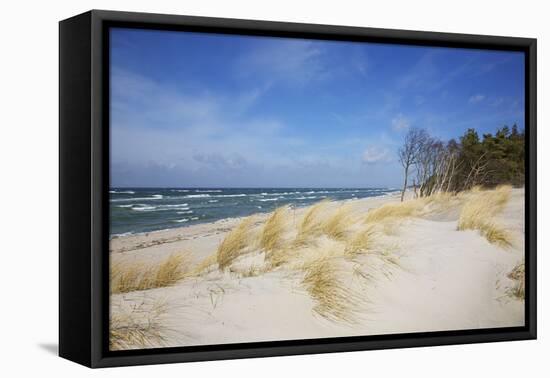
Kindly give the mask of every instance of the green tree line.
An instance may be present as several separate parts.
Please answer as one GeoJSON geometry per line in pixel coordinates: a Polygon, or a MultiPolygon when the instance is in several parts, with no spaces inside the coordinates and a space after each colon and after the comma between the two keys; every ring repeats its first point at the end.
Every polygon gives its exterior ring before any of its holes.
{"type": "Polygon", "coordinates": [[[412,186],[417,196],[425,196],[440,192],[456,192],[470,189],[475,186],[493,187],[502,184],[510,184],[514,186],[523,186],[525,179],[525,132],[514,125],[512,127],[504,126],[498,129],[494,134],[489,133],[481,135],[474,129],[469,129],[459,138],[445,142],[433,137],[425,129],[411,128],[406,134],[403,145],[399,150],[399,160],[404,170],[404,181],[402,198],[407,187],[412,186]]]}

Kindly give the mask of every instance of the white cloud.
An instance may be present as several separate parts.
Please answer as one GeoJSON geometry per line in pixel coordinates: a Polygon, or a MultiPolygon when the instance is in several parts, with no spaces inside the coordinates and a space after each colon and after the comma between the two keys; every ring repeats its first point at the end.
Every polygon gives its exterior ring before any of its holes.
{"type": "Polygon", "coordinates": [[[477,94],[471,96],[468,101],[469,103],[474,104],[479,103],[485,100],[486,96],[482,94],[477,94]]]}
{"type": "Polygon", "coordinates": [[[363,151],[362,161],[367,164],[370,164],[382,162],[387,162],[391,161],[391,153],[389,149],[383,147],[375,146],[369,146],[363,151]]]}
{"type": "Polygon", "coordinates": [[[290,40],[285,42],[277,41],[272,44],[267,43],[261,48],[255,50],[239,59],[236,66],[240,73],[246,76],[253,75],[259,75],[262,77],[269,77],[270,83],[277,82],[282,82],[288,85],[303,85],[308,82],[323,79],[328,75],[328,70],[323,64],[322,59],[323,51],[319,44],[311,41],[295,40],[290,40]]]}
{"type": "Polygon", "coordinates": [[[399,114],[391,120],[391,126],[394,131],[400,131],[407,130],[410,126],[411,124],[409,119],[401,114],[399,114]]]}

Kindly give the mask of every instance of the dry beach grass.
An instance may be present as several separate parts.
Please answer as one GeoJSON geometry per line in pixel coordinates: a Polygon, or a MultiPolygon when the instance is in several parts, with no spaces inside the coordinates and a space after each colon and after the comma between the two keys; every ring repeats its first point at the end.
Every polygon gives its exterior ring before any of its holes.
{"type": "Polygon", "coordinates": [[[185,253],[171,255],[162,261],[152,264],[148,264],[145,262],[132,262],[122,261],[112,264],[110,270],[110,289],[112,294],[144,290],[169,286],[174,284],[186,276],[189,270],[190,263],[189,254],[185,253]]]}
{"type": "Polygon", "coordinates": [[[501,186],[493,190],[483,191],[478,188],[467,194],[466,202],[461,211],[458,223],[458,230],[478,230],[489,242],[501,245],[506,247],[511,246],[513,242],[512,235],[493,218],[504,208],[510,197],[511,186],[501,186]]]}
{"type": "MultiPolygon", "coordinates": [[[[445,235],[451,235],[448,244],[437,245],[434,250],[451,248],[455,238],[477,246],[479,242],[474,233],[468,234],[459,231],[472,230],[479,232],[479,237],[492,243],[496,251],[506,251],[514,246],[512,232],[499,222],[499,215],[510,201],[512,189],[508,186],[489,190],[479,188],[463,193],[441,193],[425,198],[410,199],[397,203],[397,197],[378,201],[376,206],[365,206],[366,201],[332,202],[325,200],[304,209],[279,208],[263,217],[253,216],[236,221],[230,230],[222,234],[215,249],[204,249],[200,259],[191,259],[188,254],[172,255],[149,266],[143,263],[113,264],[111,271],[111,294],[131,293],[163,287],[170,291],[163,292],[167,297],[190,294],[185,301],[201,301],[216,292],[216,299],[234,295],[245,287],[254,292],[256,286],[262,295],[238,297],[240,302],[217,302],[214,311],[234,303],[245,306],[247,301],[265,301],[263,306],[292,306],[283,302],[303,293],[310,299],[296,302],[306,307],[311,303],[310,312],[331,324],[344,325],[362,324],[368,313],[370,294],[375,298],[380,286],[390,285],[394,277],[406,277],[407,273],[402,267],[401,257],[413,259],[416,252],[430,246],[431,240],[447,237],[438,235],[438,227],[444,227],[445,235]],[[279,304],[270,299],[276,292],[279,304]],[[409,236],[411,228],[419,230],[409,236]],[[428,224],[436,226],[432,232],[428,224]],[[270,289],[259,289],[266,285],[270,289]]],[[[112,313],[111,330],[114,348],[126,348],[130,345],[143,344],[143,339],[151,339],[155,345],[163,342],[159,316],[144,323],[140,314],[135,322],[128,314],[112,313]]],[[[523,294],[520,266],[507,277],[514,282],[512,295],[520,300],[523,294]]],[[[221,318],[219,324],[228,324],[229,319],[221,318]]],[[[232,317],[233,312],[223,312],[224,316],[232,317]]],[[[311,319],[311,327],[316,327],[316,321],[311,319]]],[[[195,245],[202,245],[198,238],[195,245]]],[[[265,321],[277,321],[274,317],[265,321]]],[[[301,319],[306,315],[295,316],[301,319]]]]}

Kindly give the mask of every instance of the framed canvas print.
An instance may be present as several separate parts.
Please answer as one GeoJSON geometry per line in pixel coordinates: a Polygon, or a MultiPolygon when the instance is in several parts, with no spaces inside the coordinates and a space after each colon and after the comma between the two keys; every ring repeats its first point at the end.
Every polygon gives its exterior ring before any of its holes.
{"type": "Polygon", "coordinates": [[[92,11],[60,22],[60,356],[91,367],[144,364],[528,339],[536,338],[536,41],[532,39],[103,11],[92,11]]]}

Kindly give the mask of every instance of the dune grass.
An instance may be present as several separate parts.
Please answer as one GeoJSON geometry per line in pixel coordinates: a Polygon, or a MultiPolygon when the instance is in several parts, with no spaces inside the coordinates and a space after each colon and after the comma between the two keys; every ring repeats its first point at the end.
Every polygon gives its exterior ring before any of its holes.
{"type": "Polygon", "coordinates": [[[332,238],[337,240],[341,240],[345,239],[349,232],[350,226],[353,222],[350,216],[351,209],[349,205],[343,205],[338,208],[322,225],[322,231],[328,236],[332,238]]]}
{"type": "Polygon", "coordinates": [[[513,239],[511,233],[503,227],[498,224],[493,218],[502,210],[510,198],[511,190],[511,186],[501,186],[493,190],[484,190],[470,191],[460,214],[457,227],[458,230],[477,230],[490,242],[505,247],[513,246],[513,239]]]}
{"type": "Polygon", "coordinates": [[[285,228],[285,224],[288,208],[287,206],[283,206],[276,209],[267,220],[261,232],[260,241],[260,247],[264,249],[268,253],[281,246],[282,236],[284,232],[285,228]]]}
{"type": "Polygon", "coordinates": [[[165,339],[163,334],[165,330],[162,319],[166,312],[166,306],[159,302],[145,308],[143,303],[124,310],[120,310],[115,314],[111,314],[109,326],[109,350],[121,350],[162,346],[165,339]]]}
{"type": "MultiPolygon", "coordinates": [[[[431,211],[443,211],[455,206],[459,206],[461,203],[461,197],[457,193],[445,192],[438,192],[427,197],[421,199],[426,206],[432,206],[431,211]]],[[[427,210],[426,208],[423,210],[427,210]]]]}
{"type": "Polygon", "coordinates": [[[171,255],[167,258],[157,263],[149,265],[139,262],[126,263],[122,262],[115,263],[111,265],[110,274],[110,289],[112,294],[123,293],[170,286],[182,279],[188,274],[190,263],[189,254],[185,253],[171,255]]]}
{"type": "Polygon", "coordinates": [[[513,237],[511,233],[503,227],[494,222],[488,221],[487,222],[483,222],[478,225],[478,229],[485,238],[491,243],[496,244],[503,247],[509,247],[513,246],[513,237]]]}
{"type": "Polygon", "coordinates": [[[525,265],[524,260],[514,267],[514,269],[509,273],[508,273],[507,277],[516,282],[514,284],[509,290],[508,293],[513,297],[524,300],[525,298],[525,265]]]}
{"type": "Polygon", "coordinates": [[[227,268],[242,252],[245,248],[249,246],[250,234],[250,229],[253,221],[253,217],[247,217],[227,235],[219,246],[216,253],[216,258],[219,268],[223,270],[227,268]]]}
{"type": "Polygon", "coordinates": [[[307,210],[301,221],[299,225],[298,225],[296,237],[294,241],[294,246],[298,246],[307,244],[313,236],[319,235],[322,231],[322,221],[319,216],[322,211],[326,206],[328,204],[328,200],[323,200],[312,206],[307,210]]]}
{"type": "Polygon", "coordinates": [[[375,231],[374,226],[370,225],[365,228],[357,233],[351,238],[346,242],[344,249],[344,255],[349,258],[352,259],[363,253],[367,252],[373,245],[375,235],[375,231]]]}
{"type": "Polygon", "coordinates": [[[298,247],[292,246],[286,246],[288,247],[283,247],[275,249],[270,252],[266,254],[266,260],[269,265],[267,268],[267,270],[273,269],[285,264],[289,263],[291,260],[296,258],[299,254],[298,247]]]}
{"type": "Polygon", "coordinates": [[[214,266],[217,265],[217,254],[213,253],[202,260],[193,268],[191,275],[194,276],[199,276],[212,270],[213,270],[214,266]]]}
{"type": "Polygon", "coordinates": [[[424,201],[421,199],[416,199],[398,203],[389,203],[375,209],[370,210],[367,214],[365,221],[372,224],[382,222],[388,220],[392,220],[415,216],[424,205],[424,201]]]}
{"type": "Polygon", "coordinates": [[[341,281],[337,260],[333,258],[325,258],[312,261],[304,267],[305,275],[302,282],[305,286],[310,295],[317,303],[313,309],[317,314],[331,321],[337,321],[354,322],[354,312],[357,302],[347,286],[341,281]]]}

